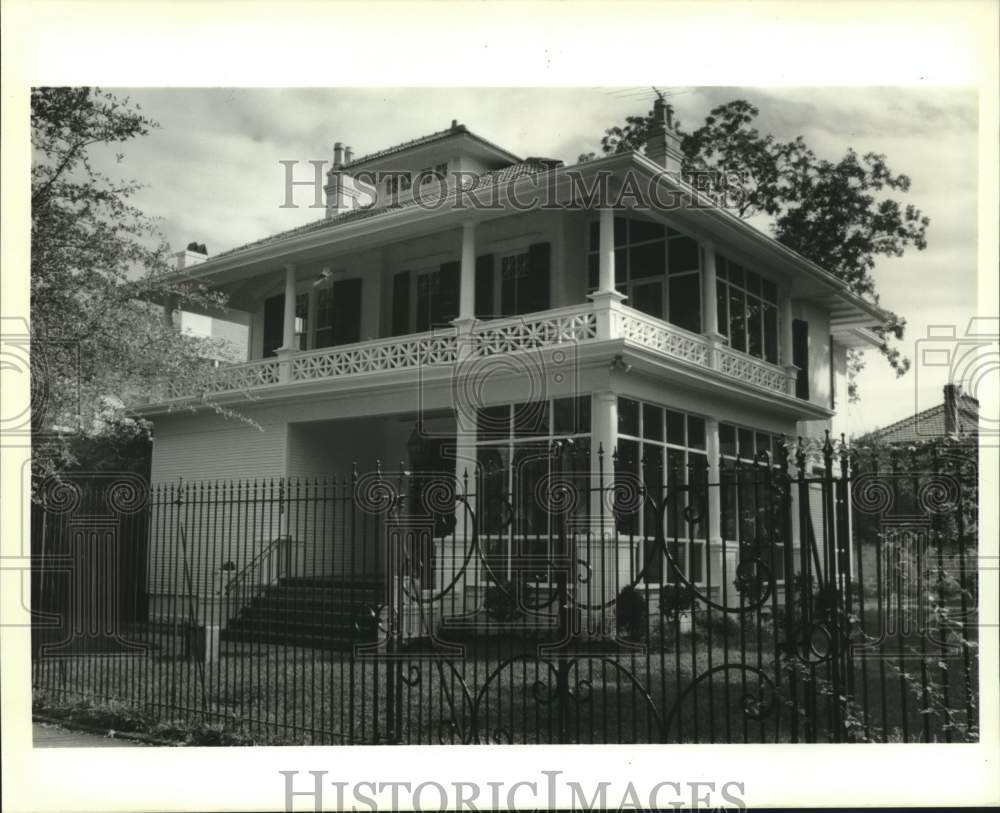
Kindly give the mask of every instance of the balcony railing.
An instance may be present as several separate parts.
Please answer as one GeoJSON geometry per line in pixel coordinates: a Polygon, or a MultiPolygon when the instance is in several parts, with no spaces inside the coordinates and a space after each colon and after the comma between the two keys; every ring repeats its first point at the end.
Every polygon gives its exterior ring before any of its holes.
{"type": "Polygon", "coordinates": [[[578,344],[617,339],[696,367],[715,370],[738,381],[773,392],[793,394],[794,380],[783,368],[731,349],[706,336],[689,331],[612,301],[606,304],[588,303],[521,316],[476,323],[468,334],[451,327],[428,332],[301,352],[220,368],[193,390],[178,384],[168,384],[163,395],[167,399],[245,391],[258,391],[291,383],[318,381],[455,364],[461,357],[483,357],[534,350],[564,343],[578,344]]]}

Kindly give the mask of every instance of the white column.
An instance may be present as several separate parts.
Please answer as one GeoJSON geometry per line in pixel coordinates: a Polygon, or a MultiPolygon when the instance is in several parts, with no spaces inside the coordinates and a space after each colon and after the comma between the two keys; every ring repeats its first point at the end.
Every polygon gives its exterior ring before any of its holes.
{"type": "Polygon", "coordinates": [[[465,221],[462,226],[461,269],[460,280],[460,292],[459,321],[474,320],[475,296],[475,263],[476,259],[475,236],[476,224],[472,221],[465,221]]]}
{"type": "Polygon", "coordinates": [[[295,266],[290,264],[285,266],[285,291],[283,329],[283,339],[282,350],[295,350],[295,329],[296,281],[295,266]]]}
{"type": "Polygon", "coordinates": [[[599,234],[599,276],[598,293],[615,292],[615,264],[614,241],[614,209],[605,207],[600,209],[599,234]]]}
{"type": "Polygon", "coordinates": [[[600,208],[599,213],[599,277],[597,290],[589,298],[594,302],[597,323],[596,325],[597,339],[612,339],[618,336],[616,313],[618,306],[626,297],[618,292],[615,287],[614,220],[614,208],[600,208]]]}
{"type": "Polygon", "coordinates": [[[702,311],[703,317],[702,332],[706,334],[718,334],[718,325],[716,255],[714,243],[706,240],[702,244],[704,259],[704,266],[702,272],[702,311]]]}
{"type": "Polygon", "coordinates": [[[706,450],[708,459],[707,520],[708,529],[707,536],[706,567],[710,569],[712,588],[717,589],[720,603],[726,604],[729,599],[730,590],[728,585],[722,583],[724,570],[727,581],[731,583],[734,578],[735,559],[732,552],[724,549],[721,533],[721,484],[719,430],[718,419],[706,418],[706,450]],[[723,569],[723,558],[728,552],[730,560],[723,569]]]}
{"type": "Polygon", "coordinates": [[[296,281],[295,266],[289,263],[285,268],[285,283],[283,329],[283,340],[282,347],[275,352],[279,360],[279,379],[283,384],[292,380],[291,357],[295,350],[295,315],[296,281]]]}
{"type": "Polygon", "coordinates": [[[792,299],[789,291],[785,289],[782,293],[780,306],[781,336],[779,355],[781,363],[785,370],[787,379],[786,384],[786,392],[790,395],[795,395],[798,369],[794,364],[793,343],[793,334],[792,299]]]}

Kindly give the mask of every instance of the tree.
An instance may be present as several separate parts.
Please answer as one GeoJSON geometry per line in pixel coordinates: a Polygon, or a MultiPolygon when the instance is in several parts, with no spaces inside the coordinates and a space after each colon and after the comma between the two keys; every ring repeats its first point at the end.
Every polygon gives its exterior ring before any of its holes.
{"type": "Polygon", "coordinates": [[[145,135],[157,125],[128,100],[94,88],[44,88],[31,91],[31,130],[34,155],[31,171],[32,236],[31,259],[31,318],[33,469],[37,477],[75,465],[79,448],[91,448],[104,436],[111,448],[142,448],[142,435],[148,448],[149,426],[129,418],[123,404],[137,394],[151,392],[163,378],[194,378],[205,374],[211,342],[183,334],[165,321],[159,304],[174,296],[179,306],[221,309],[222,300],[197,286],[168,282],[167,248],[153,221],[129,202],[140,184],[111,178],[95,168],[94,154],[145,135]]]}
{"type": "MultiPolygon", "coordinates": [[[[851,291],[878,305],[880,299],[871,273],[879,256],[901,256],[910,245],[924,250],[929,219],[917,208],[886,196],[890,193],[906,193],[911,185],[908,176],[891,172],[885,155],[870,152],[860,157],[852,148],[837,162],[819,159],[800,136],[786,143],[761,133],[753,125],[760,110],[745,100],[735,100],[713,109],[701,126],[688,133],[680,130],[684,163],[682,171],[689,178],[708,175],[723,177],[737,172],[751,180],[737,195],[735,211],[742,219],[763,214],[771,219],[770,227],[773,237],[847,282],[851,291]]],[[[623,126],[608,127],[601,141],[601,152],[609,154],[643,149],[652,119],[652,111],[645,116],[628,116],[623,126]]],[[[877,331],[885,341],[881,352],[898,377],[905,374],[911,364],[890,341],[903,339],[906,320],[890,311],[888,324],[877,331]]],[[[850,396],[856,400],[856,375],[865,364],[859,351],[849,351],[850,396]]],[[[579,156],[582,161],[593,157],[594,153],[579,156]]]]}

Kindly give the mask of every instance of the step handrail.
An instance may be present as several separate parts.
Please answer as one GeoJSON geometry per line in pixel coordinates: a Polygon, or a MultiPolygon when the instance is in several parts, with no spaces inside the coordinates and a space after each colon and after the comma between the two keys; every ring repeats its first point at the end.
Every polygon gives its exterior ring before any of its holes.
{"type": "MultiPolygon", "coordinates": [[[[257,569],[259,564],[264,561],[265,557],[270,557],[277,548],[278,550],[283,543],[291,543],[291,537],[286,535],[274,538],[246,565],[235,575],[228,581],[224,589],[224,594],[228,597],[235,588],[253,571],[257,569]]],[[[281,561],[279,558],[279,563],[277,577],[280,578],[281,574],[281,561]]],[[[268,583],[273,583],[274,579],[268,583]]]]}

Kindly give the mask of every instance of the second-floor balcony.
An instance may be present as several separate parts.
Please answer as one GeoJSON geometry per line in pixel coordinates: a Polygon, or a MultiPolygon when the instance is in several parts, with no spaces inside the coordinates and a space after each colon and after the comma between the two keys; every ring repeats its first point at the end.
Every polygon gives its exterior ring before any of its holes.
{"type": "Polygon", "coordinates": [[[727,347],[718,337],[697,334],[614,301],[597,297],[591,302],[519,316],[474,322],[468,325],[448,325],[425,332],[304,351],[279,351],[278,356],[218,367],[196,382],[169,382],[155,400],[167,402],[243,393],[252,396],[307,382],[358,382],[361,378],[452,367],[461,376],[463,363],[501,355],[536,351],[565,344],[583,348],[606,345],[611,359],[619,351],[638,352],[679,369],[699,373],[711,371],[724,380],[771,394],[793,396],[796,389],[794,372],[727,347]]]}

